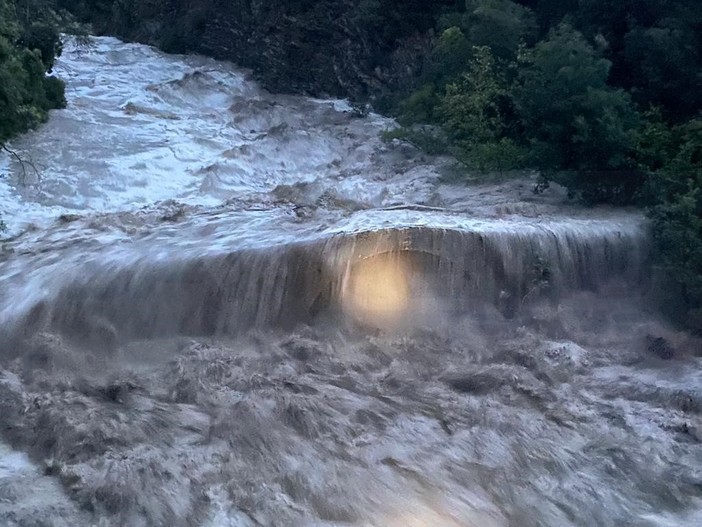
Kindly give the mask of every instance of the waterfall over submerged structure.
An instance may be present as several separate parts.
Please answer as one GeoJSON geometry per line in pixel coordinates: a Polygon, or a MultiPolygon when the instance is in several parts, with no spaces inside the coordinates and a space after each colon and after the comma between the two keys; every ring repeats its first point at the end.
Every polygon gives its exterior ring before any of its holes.
{"type": "Polygon", "coordinates": [[[351,319],[384,329],[417,316],[425,321],[434,314],[463,316],[493,305],[503,316],[513,317],[524,303],[547,296],[556,304],[563,296],[578,290],[597,291],[610,281],[619,280],[638,290],[644,282],[646,270],[646,240],[643,226],[635,224],[618,226],[568,223],[510,225],[464,230],[423,227],[397,228],[331,236],[327,239],[256,249],[215,252],[208,254],[174,255],[156,262],[147,258],[120,267],[95,265],[72,280],[57,285],[54,293],[29,306],[27,312],[18,316],[17,331],[25,335],[47,330],[89,337],[91,324],[104,333],[100,320],[111,324],[110,340],[179,336],[236,336],[249,329],[288,328],[311,323],[321,316],[351,319]]]}
{"type": "Polygon", "coordinates": [[[462,186],[446,183],[453,169],[449,159],[425,159],[410,146],[382,144],[377,134],[392,123],[378,116],[357,118],[344,103],[267,94],[233,67],[200,57],[171,57],[142,46],[100,37],[89,50],[70,46],[56,68],[68,81],[69,109],[54,114],[47,126],[12,145],[45,169],[36,181],[24,182],[20,168],[9,165],[0,195],[12,236],[4,245],[0,269],[0,434],[15,451],[0,445],[0,523],[52,525],[403,526],[412,527],[638,525],[647,527],[702,524],[702,369],[699,341],[660,322],[652,301],[646,224],[636,213],[575,209],[556,189],[535,197],[527,180],[462,186]]]}

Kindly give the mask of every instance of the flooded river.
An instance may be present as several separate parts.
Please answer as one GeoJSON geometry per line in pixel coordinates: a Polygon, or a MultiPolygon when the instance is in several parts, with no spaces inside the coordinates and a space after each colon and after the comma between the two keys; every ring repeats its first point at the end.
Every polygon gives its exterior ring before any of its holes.
{"type": "Polygon", "coordinates": [[[88,47],[68,43],[55,72],[67,82],[68,109],[53,112],[47,124],[10,145],[27,163],[0,157],[0,209],[7,227],[0,257],[0,489],[0,524],[11,525],[474,527],[587,526],[694,526],[702,524],[702,356],[699,341],[662,323],[654,307],[645,220],[636,212],[577,208],[556,188],[535,196],[529,177],[456,182],[462,175],[451,159],[427,157],[406,144],[384,144],[379,135],[394,123],[378,115],[358,116],[346,102],[269,94],[235,66],[201,57],[168,56],[149,47],[96,37],[88,47]]]}

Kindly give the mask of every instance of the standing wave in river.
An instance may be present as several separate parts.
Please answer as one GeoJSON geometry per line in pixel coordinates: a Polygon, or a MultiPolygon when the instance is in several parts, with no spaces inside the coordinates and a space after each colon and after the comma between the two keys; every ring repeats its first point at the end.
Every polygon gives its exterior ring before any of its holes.
{"type": "Polygon", "coordinates": [[[645,221],[634,213],[574,208],[556,188],[535,197],[526,178],[501,184],[454,185],[451,160],[425,157],[407,145],[384,145],[377,135],[392,122],[379,116],[355,117],[346,103],[268,94],[232,66],[200,57],[168,56],[144,46],[98,37],[90,49],[69,46],[55,69],[67,82],[68,109],[53,113],[48,125],[15,141],[13,148],[41,169],[34,173],[7,162],[0,197],[10,231],[0,262],[0,433],[10,446],[0,448],[0,523],[12,525],[412,526],[692,526],[702,524],[702,363],[699,340],[666,326],[655,314],[645,221]]]}

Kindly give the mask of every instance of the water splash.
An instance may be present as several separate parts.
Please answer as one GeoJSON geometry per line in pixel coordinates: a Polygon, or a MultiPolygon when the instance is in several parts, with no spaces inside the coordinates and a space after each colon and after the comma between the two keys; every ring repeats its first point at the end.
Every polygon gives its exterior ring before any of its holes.
{"type": "MultiPolygon", "coordinates": [[[[540,197],[532,194],[528,179],[468,186],[446,183],[455,174],[450,159],[428,158],[404,144],[384,145],[377,135],[394,123],[381,117],[356,118],[344,102],[267,94],[237,68],[205,58],[169,56],[144,46],[98,37],[90,50],[68,45],[56,71],[68,81],[69,108],[53,113],[48,125],[11,145],[41,169],[27,180],[11,159],[1,159],[0,204],[11,230],[0,260],[0,412],[3,437],[39,464],[29,481],[1,472],[0,497],[16,504],[18,489],[31,489],[41,468],[67,491],[54,496],[65,508],[37,504],[28,517],[77,525],[232,525],[479,526],[536,525],[697,525],[701,518],[699,341],[668,328],[646,309],[649,268],[646,224],[638,213],[576,209],[556,187],[540,197]],[[665,358],[649,348],[663,338],[665,358]]],[[[0,451],[0,466],[14,455],[0,451]]]]}
{"type": "MultiPolygon", "coordinates": [[[[321,315],[347,315],[378,324],[383,319],[426,320],[431,312],[458,315],[482,309],[487,304],[497,307],[505,316],[514,316],[525,302],[548,296],[555,303],[569,291],[596,290],[616,278],[637,289],[646,278],[647,247],[641,225],[612,232],[609,225],[600,230],[590,223],[582,232],[566,223],[466,230],[414,227],[335,235],[315,240],[259,249],[202,253],[193,251],[163,250],[156,258],[148,248],[141,254],[130,244],[128,253],[141,255],[137,260],[120,260],[116,250],[87,265],[77,262],[73,277],[36,289],[35,279],[25,285],[40,295],[32,299],[27,289],[23,311],[15,299],[7,299],[5,321],[13,320],[20,336],[46,330],[90,339],[93,332],[105,335],[107,325],[110,340],[176,336],[235,335],[252,328],[288,327],[311,322],[321,315]]],[[[60,257],[51,267],[64,270],[68,262],[60,257]]]]}

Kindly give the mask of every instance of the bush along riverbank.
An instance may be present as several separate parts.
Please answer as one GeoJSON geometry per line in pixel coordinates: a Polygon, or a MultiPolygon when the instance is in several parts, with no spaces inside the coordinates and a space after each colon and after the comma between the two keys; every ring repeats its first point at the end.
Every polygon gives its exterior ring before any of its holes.
{"type": "Polygon", "coordinates": [[[386,133],[386,138],[406,140],[432,153],[452,153],[468,172],[535,168],[542,175],[537,191],[553,181],[566,185],[572,197],[586,202],[645,207],[651,218],[659,265],[672,293],[668,308],[680,322],[702,329],[702,255],[702,118],[702,14],[695,0],[655,0],[650,2],[521,0],[292,0],[201,1],[161,0],[66,0],[14,2],[0,1],[3,10],[0,67],[16,86],[8,103],[14,110],[2,109],[3,121],[0,137],[25,130],[44,119],[47,109],[63,104],[60,82],[44,75],[61,46],[46,17],[21,17],[21,13],[70,11],[79,21],[91,23],[95,32],[153,44],[168,52],[199,52],[253,69],[263,86],[274,91],[348,97],[398,119],[399,127],[386,133]]]}

